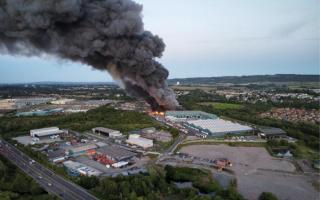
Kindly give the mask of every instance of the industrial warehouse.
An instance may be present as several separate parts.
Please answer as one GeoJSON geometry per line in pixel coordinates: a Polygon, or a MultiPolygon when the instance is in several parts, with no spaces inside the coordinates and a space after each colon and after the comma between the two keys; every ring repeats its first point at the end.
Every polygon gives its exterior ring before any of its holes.
{"type": "Polygon", "coordinates": [[[207,113],[200,111],[171,111],[167,112],[166,111],[165,120],[169,122],[180,123],[190,130],[197,132],[201,137],[216,136],[222,136],[226,134],[238,134],[253,131],[253,128],[248,126],[222,119],[215,115],[207,113]]]}
{"type": "Polygon", "coordinates": [[[121,135],[120,131],[116,130],[108,129],[110,128],[100,127],[96,127],[98,128],[94,128],[93,127],[92,132],[97,134],[102,135],[109,137],[114,138],[122,137],[122,133],[121,135]]]}
{"type": "Polygon", "coordinates": [[[47,137],[58,136],[63,133],[65,132],[61,130],[57,127],[48,127],[50,128],[46,128],[30,130],[30,136],[34,138],[39,138],[39,139],[47,137]]]}
{"type": "Polygon", "coordinates": [[[89,166],[83,164],[78,162],[71,161],[67,161],[63,163],[63,164],[67,170],[69,175],[73,176],[77,176],[81,175],[86,176],[98,176],[102,174],[102,172],[89,166]]]}
{"type": "Polygon", "coordinates": [[[131,145],[142,147],[144,149],[145,149],[153,147],[153,140],[152,140],[145,138],[142,137],[138,134],[130,134],[128,140],[126,140],[127,143],[131,145]]]}
{"type": "Polygon", "coordinates": [[[105,146],[96,151],[98,152],[97,153],[94,158],[96,160],[107,167],[113,166],[111,167],[117,168],[125,166],[129,164],[129,163],[137,154],[115,146],[105,146]]]}
{"type": "Polygon", "coordinates": [[[205,136],[205,137],[210,136],[222,136],[229,133],[230,134],[237,134],[252,131],[254,130],[251,127],[228,121],[221,119],[209,119],[205,120],[195,120],[187,121],[184,125],[189,128],[196,130],[205,136]]]}
{"type": "Polygon", "coordinates": [[[142,137],[143,133],[147,137],[153,138],[156,140],[169,140],[170,138],[162,131],[158,131],[154,128],[143,129],[138,131],[141,134],[129,134],[128,136],[124,135],[119,131],[103,127],[96,127],[84,133],[80,133],[70,130],[62,130],[57,127],[47,127],[49,128],[34,129],[29,131],[29,135],[25,136],[20,136],[13,139],[24,145],[31,145],[38,144],[33,149],[42,153],[47,157],[49,161],[58,166],[65,168],[69,175],[74,176],[112,176],[120,174],[127,175],[143,172],[145,172],[144,164],[148,159],[144,154],[145,150],[153,147],[153,140],[142,137]],[[156,137],[157,133],[161,133],[156,137]]]}
{"type": "Polygon", "coordinates": [[[188,120],[206,119],[214,119],[218,118],[216,115],[207,113],[200,111],[167,111],[165,115],[165,118],[168,120],[176,122],[184,122],[188,120]]]}

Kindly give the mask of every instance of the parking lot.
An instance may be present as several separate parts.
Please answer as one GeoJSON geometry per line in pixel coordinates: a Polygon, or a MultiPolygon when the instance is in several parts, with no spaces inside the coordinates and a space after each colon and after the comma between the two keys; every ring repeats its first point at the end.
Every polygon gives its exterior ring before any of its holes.
{"type": "Polygon", "coordinates": [[[244,195],[244,197],[250,200],[255,200],[263,192],[271,192],[277,195],[279,199],[288,200],[299,200],[303,199],[314,200],[318,200],[318,193],[312,185],[313,177],[295,173],[295,166],[290,162],[283,159],[273,158],[264,148],[258,147],[231,147],[223,144],[221,145],[196,145],[186,146],[181,149],[180,152],[207,159],[227,158],[231,161],[233,165],[231,168],[235,173],[237,179],[239,191],[244,195]]]}
{"type": "Polygon", "coordinates": [[[76,158],[75,157],[75,161],[85,164],[101,171],[102,173],[103,171],[103,176],[114,176],[131,170],[132,169],[142,169],[149,161],[150,160],[146,157],[141,158],[136,158],[133,165],[123,168],[108,168],[100,163],[93,160],[86,156],[81,156],[76,158]]]}

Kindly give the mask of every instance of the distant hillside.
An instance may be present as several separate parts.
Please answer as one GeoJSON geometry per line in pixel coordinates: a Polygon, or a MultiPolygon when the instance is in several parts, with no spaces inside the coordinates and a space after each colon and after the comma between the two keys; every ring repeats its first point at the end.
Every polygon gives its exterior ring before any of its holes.
{"type": "Polygon", "coordinates": [[[319,82],[320,80],[320,75],[305,75],[285,74],[278,74],[274,75],[264,75],[242,76],[232,76],[212,77],[190,78],[169,79],[169,84],[172,85],[176,84],[178,82],[182,85],[189,85],[196,84],[194,85],[205,84],[213,84],[224,83],[241,84],[250,83],[277,82],[319,82]]]}
{"type": "Polygon", "coordinates": [[[116,83],[114,82],[63,82],[47,81],[44,81],[40,82],[30,82],[12,83],[1,83],[0,81],[0,86],[5,85],[18,85],[16,86],[23,85],[58,85],[74,86],[91,85],[116,85],[116,83]]]}

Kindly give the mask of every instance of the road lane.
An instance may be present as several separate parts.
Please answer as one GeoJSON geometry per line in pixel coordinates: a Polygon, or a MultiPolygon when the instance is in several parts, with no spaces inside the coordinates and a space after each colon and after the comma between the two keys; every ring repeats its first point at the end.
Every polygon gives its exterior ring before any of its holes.
{"type": "Polygon", "coordinates": [[[66,180],[40,164],[36,162],[30,163],[32,159],[12,145],[0,139],[2,145],[2,149],[1,153],[15,164],[27,174],[33,178],[47,191],[51,194],[58,196],[62,199],[71,200],[96,200],[98,199],[86,191],[86,190],[67,180],[66,180]],[[43,178],[38,178],[41,176],[43,178]]]}

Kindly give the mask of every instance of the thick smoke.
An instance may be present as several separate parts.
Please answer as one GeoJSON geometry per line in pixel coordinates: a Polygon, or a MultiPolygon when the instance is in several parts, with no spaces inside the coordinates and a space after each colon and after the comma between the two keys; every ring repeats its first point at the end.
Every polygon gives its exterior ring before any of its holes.
{"type": "Polygon", "coordinates": [[[167,85],[166,80],[168,76],[168,72],[160,63],[155,60],[156,57],[161,57],[165,47],[162,39],[149,32],[144,30],[143,24],[141,16],[142,6],[130,0],[0,0],[0,52],[18,55],[32,56],[36,55],[47,54],[53,55],[61,58],[84,63],[100,70],[107,70],[126,90],[131,95],[145,100],[151,105],[154,110],[163,109],[175,109],[178,104],[172,91],[167,85]]]}

